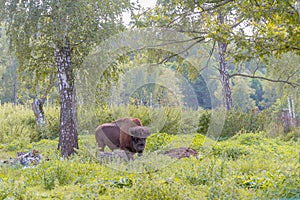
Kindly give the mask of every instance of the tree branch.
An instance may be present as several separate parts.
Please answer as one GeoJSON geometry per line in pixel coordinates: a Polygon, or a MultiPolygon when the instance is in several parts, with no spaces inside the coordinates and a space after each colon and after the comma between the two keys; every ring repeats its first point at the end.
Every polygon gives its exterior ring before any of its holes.
{"type": "Polygon", "coordinates": [[[198,37],[199,39],[193,43],[183,50],[179,52],[175,53],[174,53],[171,55],[158,62],[157,64],[161,64],[165,62],[166,61],[171,58],[179,55],[185,52],[190,49],[195,45],[200,42],[205,40],[205,38],[203,37],[198,37]]]}
{"type": "Polygon", "coordinates": [[[180,15],[176,17],[167,24],[166,27],[171,27],[172,24],[176,22],[177,22],[183,18],[185,18],[189,16],[199,14],[199,15],[205,12],[213,11],[214,10],[220,7],[224,6],[229,3],[235,1],[233,0],[225,0],[221,2],[218,1],[218,2],[211,1],[213,2],[207,2],[215,5],[204,8],[202,5],[202,8],[199,4],[199,6],[201,9],[201,11],[197,12],[190,10],[188,10],[182,13],[180,13],[180,15]]]}
{"type": "Polygon", "coordinates": [[[149,46],[145,46],[141,48],[137,49],[139,51],[145,49],[159,47],[165,46],[169,45],[174,44],[184,43],[194,41],[196,40],[196,42],[192,44],[192,45],[185,49],[187,50],[196,44],[200,42],[205,40],[206,39],[202,36],[198,36],[200,37],[196,37],[184,40],[164,40],[168,42],[160,44],[149,46]]]}
{"type": "Polygon", "coordinates": [[[210,61],[212,56],[215,49],[216,41],[214,41],[213,44],[212,48],[209,53],[209,57],[207,61],[206,67],[204,68],[208,68],[209,61],[210,61]]]}
{"type": "Polygon", "coordinates": [[[269,81],[269,82],[282,83],[290,85],[293,87],[300,87],[300,84],[298,83],[293,82],[289,81],[288,82],[289,78],[285,80],[281,80],[277,79],[277,80],[272,79],[260,76],[250,75],[238,73],[234,74],[232,74],[231,73],[230,78],[237,76],[249,78],[258,79],[269,81]]]}
{"type": "MultiPolygon", "coordinates": [[[[224,1],[210,7],[204,8],[200,7],[202,8],[202,11],[200,12],[204,12],[211,11],[227,4],[228,3],[235,1],[233,0],[224,0],[224,1]]],[[[217,2],[208,2],[211,3],[215,4],[217,2]]]]}

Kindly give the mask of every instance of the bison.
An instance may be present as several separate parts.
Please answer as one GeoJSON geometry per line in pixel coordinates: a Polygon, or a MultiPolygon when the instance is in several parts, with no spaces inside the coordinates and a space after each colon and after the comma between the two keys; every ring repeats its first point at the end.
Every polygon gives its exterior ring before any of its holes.
{"type": "Polygon", "coordinates": [[[132,154],[136,153],[140,156],[143,152],[145,148],[146,143],[146,139],[150,134],[150,130],[146,127],[142,126],[140,119],[136,118],[124,118],[117,120],[110,123],[106,123],[101,125],[97,127],[95,134],[96,139],[99,149],[102,153],[107,145],[111,150],[120,149],[132,154]]]}

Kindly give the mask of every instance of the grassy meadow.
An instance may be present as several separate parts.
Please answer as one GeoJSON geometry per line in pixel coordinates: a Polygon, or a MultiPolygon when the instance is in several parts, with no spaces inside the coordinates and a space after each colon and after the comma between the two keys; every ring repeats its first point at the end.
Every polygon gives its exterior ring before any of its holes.
{"type": "Polygon", "coordinates": [[[254,132],[241,131],[221,141],[215,141],[197,132],[174,134],[160,132],[154,133],[148,138],[144,156],[128,161],[117,160],[101,162],[95,158],[96,144],[93,134],[83,131],[79,133],[79,142],[80,148],[77,154],[66,160],[61,159],[57,150],[57,127],[58,113],[56,108],[47,108],[45,112],[47,116],[48,124],[47,129],[39,131],[35,130],[35,123],[32,111],[25,107],[14,107],[10,105],[2,105],[0,111],[0,199],[152,199],[254,199],[295,199],[300,198],[300,142],[297,137],[297,130],[284,137],[271,137],[267,130],[258,130],[254,132]],[[42,154],[43,162],[35,166],[25,167],[19,164],[14,165],[3,163],[7,159],[16,157],[16,153],[22,151],[30,151],[34,149],[38,150],[42,154]],[[170,158],[162,153],[166,150],[182,146],[186,147],[190,146],[199,152],[198,158],[192,157],[178,160],[170,158]]]}

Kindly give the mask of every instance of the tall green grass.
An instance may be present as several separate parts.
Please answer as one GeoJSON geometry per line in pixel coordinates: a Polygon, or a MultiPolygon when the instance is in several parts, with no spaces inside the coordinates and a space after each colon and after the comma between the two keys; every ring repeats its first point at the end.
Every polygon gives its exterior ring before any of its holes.
{"type": "Polygon", "coordinates": [[[300,174],[298,128],[287,134],[283,134],[280,128],[270,130],[272,123],[281,126],[275,117],[270,117],[270,113],[264,112],[256,114],[243,112],[236,110],[227,113],[221,137],[228,139],[222,141],[214,141],[204,136],[210,124],[210,111],[173,108],[160,108],[152,109],[144,107],[123,106],[119,107],[115,106],[106,110],[94,109],[88,110],[79,108],[79,139],[80,149],[77,154],[67,160],[61,160],[60,155],[57,151],[57,137],[59,133],[59,108],[54,106],[45,107],[46,125],[44,129],[37,131],[34,115],[30,107],[19,105],[4,104],[0,106],[0,160],[15,156],[16,151],[28,151],[35,148],[43,155],[43,163],[33,168],[24,168],[20,165],[9,165],[0,163],[0,199],[137,199],[263,199],[300,198],[300,174]],[[140,118],[145,126],[150,126],[155,132],[148,138],[144,156],[133,161],[100,164],[94,156],[96,149],[96,144],[93,134],[94,129],[100,124],[128,116],[140,118]],[[193,157],[179,160],[174,160],[162,154],[165,150],[182,146],[191,147],[199,151],[199,160],[193,157]]]}
{"type": "MultiPolygon", "coordinates": [[[[193,147],[199,150],[200,160],[193,157],[177,160],[173,160],[161,154],[151,154],[154,149],[151,147],[145,156],[129,162],[121,162],[116,165],[112,163],[101,164],[94,159],[87,159],[88,156],[93,157],[87,150],[83,149],[67,160],[61,160],[55,149],[57,144],[51,140],[43,140],[31,144],[43,154],[44,160],[40,165],[33,168],[25,168],[0,164],[0,199],[126,199],[237,199],[282,199],[286,198],[295,199],[300,198],[300,183],[299,142],[291,141],[286,142],[281,140],[264,137],[265,133],[246,133],[237,135],[225,141],[218,142],[210,149],[210,153],[203,152],[202,144],[205,137],[198,134],[192,134],[188,135],[193,142],[193,147]],[[132,171],[132,169],[140,169],[139,173],[132,171]]],[[[87,146],[91,146],[95,143],[93,135],[80,135],[79,139],[87,146]]],[[[181,135],[173,135],[170,140],[181,140],[181,135]]],[[[181,144],[176,144],[173,148],[177,147],[181,144]]]]}
{"type": "MultiPolygon", "coordinates": [[[[105,109],[95,108],[86,109],[78,107],[78,119],[79,125],[78,134],[93,134],[97,126],[104,123],[110,122],[123,117],[135,117],[140,118],[145,126],[149,126],[153,133],[166,133],[172,135],[196,133],[197,132],[206,135],[209,127],[217,126],[219,125],[211,122],[211,111],[186,109],[175,107],[164,107],[152,109],[148,107],[134,107],[136,106],[113,106],[105,109]]],[[[46,121],[46,125],[41,129],[37,130],[34,115],[30,107],[21,105],[15,106],[11,104],[0,105],[0,144],[10,145],[12,149],[21,149],[29,143],[34,141],[38,141],[42,139],[54,139],[58,137],[59,133],[59,106],[44,106],[46,121]]],[[[268,111],[264,111],[259,113],[247,113],[240,110],[233,110],[226,113],[225,123],[219,134],[220,139],[226,139],[231,137],[240,132],[252,132],[263,131],[268,135],[274,137],[281,137],[286,140],[292,139],[297,140],[300,136],[300,131],[298,127],[290,132],[292,133],[283,134],[282,122],[275,114],[268,111]]],[[[214,112],[225,112],[221,110],[214,112]]]]}

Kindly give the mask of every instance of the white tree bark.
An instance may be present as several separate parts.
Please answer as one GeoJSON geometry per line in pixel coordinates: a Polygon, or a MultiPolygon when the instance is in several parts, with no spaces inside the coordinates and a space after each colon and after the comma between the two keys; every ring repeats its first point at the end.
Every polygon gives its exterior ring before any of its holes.
{"type": "Polygon", "coordinates": [[[55,48],[55,54],[57,69],[57,76],[59,85],[60,103],[60,131],[58,149],[60,150],[63,157],[68,157],[75,153],[74,149],[78,149],[78,144],[77,121],[77,111],[76,98],[75,87],[74,83],[75,77],[74,69],[72,68],[70,44],[67,42],[65,47],[61,48],[55,48]]]}

